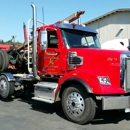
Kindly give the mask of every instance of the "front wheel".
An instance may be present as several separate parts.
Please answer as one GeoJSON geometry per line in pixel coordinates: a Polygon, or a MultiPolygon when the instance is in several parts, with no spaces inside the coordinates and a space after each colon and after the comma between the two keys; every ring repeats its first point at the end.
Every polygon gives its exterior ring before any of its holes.
{"type": "Polygon", "coordinates": [[[14,92],[14,82],[9,82],[7,78],[5,77],[7,76],[1,75],[0,78],[0,95],[3,99],[7,98],[13,94],[14,92]]]}
{"type": "Polygon", "coordinates": [[[80,124],[84,124],[88,123],[94,118],[96,110],[95,103],[92,97],[90,96],[89,95],[82,87],[83,86],[81,86],[77,84],[71,84],[73,85],[69,85],[64,91],[62,97],[62,107],[65,114],[68,119],[73,122],[80,124]]]}

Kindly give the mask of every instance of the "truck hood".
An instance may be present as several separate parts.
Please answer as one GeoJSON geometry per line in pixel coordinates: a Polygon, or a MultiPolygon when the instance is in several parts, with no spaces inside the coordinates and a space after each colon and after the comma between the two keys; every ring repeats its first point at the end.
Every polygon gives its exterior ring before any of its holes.
{"type": "Polygon", "coordinates": [[[83,65],[78,67],[77,69],[80,71],[84,71],[90,75],[94,77],[101,76],[108,76],[113,84],[116,84],[117,86],[117,81],[114,80],[118,80],[118,85],[120,85],[120,54],[122,54],[124,52],[128,52],[130,51],[110,50],[97,49],[85,48],[76,49],[78,48],[71,48],[70,51],[75,52],[77,52],[77,55],[83,57],[83,65]]]}
{"type": "Polygon", "coordinates": [[[100,49],[84,48],[79,48],[81,49],[77,48],[79,49],[75,48],[71,48],[70,51],[75,52],[77,52],[77,55],[83,57],[83,65],[86,69],[86,67],[89,69],[94,69],[95,71],[98,70],[102,70],[102,72],[105,71],[105,72],[109,72],[108,69],[111,69],[107,67],[115,66],[118,67],[116,66],[120,67],[120,53],[121,55],[124,51],[125,52],[127,51],[113,50],[108,50],[100,49]]]}

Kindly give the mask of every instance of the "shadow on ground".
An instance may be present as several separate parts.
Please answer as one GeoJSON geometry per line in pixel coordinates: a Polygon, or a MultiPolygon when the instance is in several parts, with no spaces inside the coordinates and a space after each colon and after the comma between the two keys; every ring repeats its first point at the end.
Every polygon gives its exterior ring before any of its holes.
{"type": "MultiPolygon", "coordinates": [[[[129,121],[130,119],[130,113],[125,113],[124,111],[114,110],[103,111],[99,109],[97,111],[94,119],[90,124],[94,125],[101,124],[118,124],[120,121],[125,120],[129,121]]],[[[23,101],[28,103],[33,107],[30,109],[42,112],[49,114],[51,114],[55,113],[59,116],[66,120],[68,120],[64,114],[62,110],[62,107],[60,102],[54,104],[50,104],[38,101],[35,101],[30,98],[32,97],[25,98],[27,97],[23,97],[21,101],[23,101]]]]}
{"type": "Polygon", "coordinates": [[[33,110],[48,114],[52,114],[55,113],[62,118],[66,120],[68,120],[64,114],[62,109],[61,102],[59,102],[52,104],[47,103],[39,101],[34,100],[30,99],[34,96],[32,95],[27,95],[29,96],[23,95],[16,95],[15,98],[18,98],[19,101],[24,102],[30,104],[31,108],[31,110],[33,110]]]}
{"type": "Polygon", "coordinates": [[[130,113],[125,113],[124,111],[114,110],[106,110],[108,111],[97,110],[94,120],[90,123],[94,125],[101,124],[118,124],[120,121],[125,120],[129,121],[130,119],[130,113]]]}
{"type": "MultiPolygon", "coordinates": [[[[33,100],[30,98],[34,96],[32,95],[27,95],[29,96],[18,94],[17,94],[12,98],[4,99],[4,100],[0,98],[1,101],[6,102],[10,102],[14,100],[14,99],[18,99],[18,101],[19,101],[27,103],[31,106],[31,110],[34,110],[42,113],[51,114],[55,113],[62,118],[66,120],[68,120],[64,114],[62,110],[61,104],[60,102],[52,104],[42,102],[33,100]]],[[[118,124],[120,121],[125,120],[129,121],[130,119],[130,113],[126,113],[123,111],[114,110],[104,111],[98,109],[96,113],[95,117],[91,123],[89,123],[93,125],[108,124],[118,124]]]]}

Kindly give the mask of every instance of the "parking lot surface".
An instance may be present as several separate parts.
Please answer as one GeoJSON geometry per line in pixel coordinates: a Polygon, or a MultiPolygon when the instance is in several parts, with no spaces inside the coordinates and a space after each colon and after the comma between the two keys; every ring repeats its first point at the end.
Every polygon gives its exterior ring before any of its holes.
{"type": "Polygon", "coordinates": [[[64,130],[113,130],[130,130],[130,113],[126,113],[117,111],[102,111],[98,110],[94,120],[90,123],[86,125],[79,125],[71,122],[67,120],[62,110],[60,103],[54,104],[49,104],[32,100],[31,97],[30,97],[19,96],[4,100],[3,101],[0,97],[0,130],[64,130]]]}

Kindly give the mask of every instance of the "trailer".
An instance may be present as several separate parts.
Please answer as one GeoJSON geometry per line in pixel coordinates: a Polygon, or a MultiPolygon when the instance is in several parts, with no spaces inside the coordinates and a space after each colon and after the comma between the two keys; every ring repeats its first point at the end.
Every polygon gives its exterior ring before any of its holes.
{"type": "Polygon", "coordinates": [[[102,49],[117,50],[130,50],[130,39],[126,38],[119,38],[121,39],[116,39],[110,40],[105,42],[101,45],[102,49]]]}

